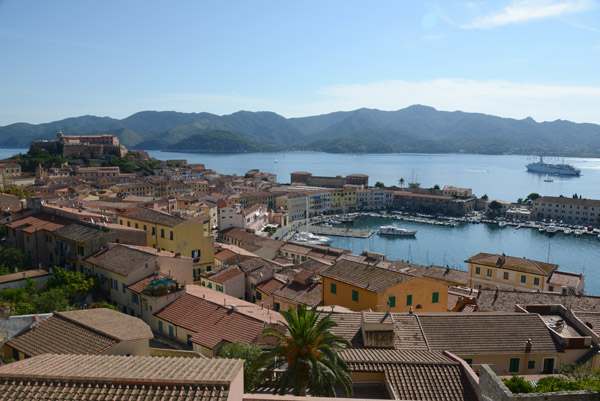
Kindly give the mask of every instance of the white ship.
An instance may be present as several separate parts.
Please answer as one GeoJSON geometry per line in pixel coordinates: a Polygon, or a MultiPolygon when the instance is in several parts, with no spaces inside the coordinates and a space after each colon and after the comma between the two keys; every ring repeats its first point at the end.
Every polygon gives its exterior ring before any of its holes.
{"type": "Polygon", "coordinates": [[[561,175],[580,176],[581,170],[576,168],[569,164],[555,164],[545,163],[541,157],[539,162],[530,163],[526,166],[528,171],[548,174],[553,175],[561,175]]]}
{"type": "Polygon", "coordinates": [[[415,230],[409,230],[401,228],[399,228],[395,226],[380,226],[379,229],[379,234],[382,235],[388,235],[409,236],[415,236],[415,235],[417,231],[415,230]]]}
{"type": "Polygon", "coordinates": [[[293,236],[292,241],[300,243],[305,243],[311,245],[329,245],[334,240],[328,237],[317,235],[307,232],[298,232],[293,236]]]}

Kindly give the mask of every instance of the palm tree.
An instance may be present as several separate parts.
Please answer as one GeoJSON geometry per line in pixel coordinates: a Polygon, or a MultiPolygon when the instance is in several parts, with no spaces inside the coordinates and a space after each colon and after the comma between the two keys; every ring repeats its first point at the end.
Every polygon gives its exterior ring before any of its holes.
{"type": "Polygon", "coordinates": [[[285,331],[273,326],[265,328],[262,335],[263,339],[270,339],[274,344],[268,351],[264,353],[259,363],[264,366],[263,377],[273,377],[274,372],[284,370],[275,385],[274,394],[284,395],[287,389],[291,389],[294,395],[305,396],[309,392],[311,396],[318,396],[335,397],[335,384],[339,385],[346,396],[352,395],[352,381],[348,375],[349,369],[347,365],[337,353],[350,345],[348,341],[334,334],[329,330],[337,325],[329,316],[321,317],[315,306],[307,311],[306,305],[300,305],[297,312],[291,308],[280,313],[286,321],[282,324],[285,331]]]}
{"type": "Polygon", "coordinates": [[[399,183],[401,187],[402,188],[404,184],[405,180],[404,178],[400,178],[399,181],[399,183]]]}

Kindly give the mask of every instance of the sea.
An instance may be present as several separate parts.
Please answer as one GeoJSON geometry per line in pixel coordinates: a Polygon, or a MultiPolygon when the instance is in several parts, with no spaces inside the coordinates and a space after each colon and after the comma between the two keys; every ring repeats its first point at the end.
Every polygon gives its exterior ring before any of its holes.
{"type": "MultiPolygon", "coordinates": [[[[600,159],[588,158],[564,158],[564,162],[583,170],[580,177],[552,177],[554,182],[545,182],[546,175],[528,172],[524,166],[540,159],[534,156],[502,155],[440,154],[332,154],[317,152],[293,152],[226,154],[178,153],[171,152],[150,151],[151,156],[161,160],[174,159],[185,159],[190,163],[204,163],[206,167],[221,173],[242,175],[251,168],[276,174],[279,183],[290,183],[290,172],[306,171],[316,175],[332,176],[359,173],[368,175],[370,186],[379,181],[389,186],[398,185],[400,178],[404,178],[405,185],[410,182],[418,182],[423,187],[451,185],[471,188],[477,196],[488,195],[489,199],[515,201],[533,192],[553,196],[578,194],[585,198],[600,199],[600,159]]],[[[586,274],[586,293],[600,296],[600,240],[592,236],[574,237],[561,234],[549,237],[527,228],[516,229],[510,226],[505,228],[484,224],[464,224],[459,227],[449,227],[369,217],[364,217],[355,222],[355,227],[376,229],[381,225],[394,224],[400,227],[418,230],[415,238],[392,238],[375,234],[369,239],[334,237],[332,245],[358,253],[368,250],[387,254],[390,259],[408,260],[414,263],[443,265],[466,270],[466,259],[480,252],[498,253],[556,263],[563,270],[586,274]]],[[[0,149],[0,159],[8,157],[28,149],[0,149]]],[[[563,163],[563,158],[547,158],[548,162],[563,163]]]]}

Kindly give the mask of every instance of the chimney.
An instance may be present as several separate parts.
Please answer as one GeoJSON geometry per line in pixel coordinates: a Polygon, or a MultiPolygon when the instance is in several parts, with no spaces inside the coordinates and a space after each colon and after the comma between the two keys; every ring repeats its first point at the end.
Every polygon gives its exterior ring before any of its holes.
{"type": "Polygon", "coordinates": [[[26,279],[27,277],[27,273],[25,272],[23,272],[23,279],[26,279]]]}
{"type": "Polygon", "coordinates": [[[409,314],[412,315],[414,314],[414,311],[412,305],[409,309],[409,314]]]}
{"type": "Polygon", "coordinates": [[[532,348],[532,340],[530,339],[528,339],[526,343],[526,352],[531,352],[532,348]]]}

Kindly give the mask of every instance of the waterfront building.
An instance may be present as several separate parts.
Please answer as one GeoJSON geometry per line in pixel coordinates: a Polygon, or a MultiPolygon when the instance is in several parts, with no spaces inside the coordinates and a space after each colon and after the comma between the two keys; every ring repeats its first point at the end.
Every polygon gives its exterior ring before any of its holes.
{"type": "Polygon", "coordinates": [[[415,276],[401,272],[348,260],[340,260],[319,274],[323,280],[322,301],[324,306],[335,305],[342,306],[354,311],[360,311],[369,309],[373,311],[384,311],[389,310],[393,312],[406,312],[413,310],[420,312],[447,312],[447,306],[448,286],[444,283],[436,280],[415,276]]]}
{"type": "Polygon", "coordinates": [[[357,200],[357,190],[350,186],[344,186],[343,188],[335,189],[330,190],[330,202],[329,211],[343,213],[356,210],[358,205],[357,200]]]}
{"type": "Polygon", "coordinates": [[[245,273],[235,266],[225,269],[213,275],[206,277],[202,277],[200,282],[201,286],[209,288],[240,299],[244,299],[245,295],[245,273]]]}
{"type": "Polygon", "coordinates": [[[470,287],[480,289],[497,288],[505,290],[526,291],[544,291],[574,294],[584,294],[585,275],[559,271],[558,265],[529,259],[495,254],[480,253],[464,261],[468,264],[470,287]]]}
{"type": "Polygon", "coordinates": [[[461,188],[448,185],[446,185],[443,189],[443,195],[449,196],[460,197],[472,197],[472,189],[470,188],[461,188]]]}
{"type": "Polygon", "coordinates": [[[299,184],[311,186],[335,188],[340,188],[347,184],[361,186],[368,186],[368,176],[361,174],[351,174],[346,177],[338,176],[333,177],[319,176],[313,176],[312,173],[306,172],[293,172],[291,175],[291,184],[299,184]]]}
{"type": "Polygon", "coordinates": [[[260,232],[269,223],[269,216],[267,206],[263,204],[255,204],[252,206],[244,208],[240,204],[236,204],[230,200],[219,200],[217,204],[218,208],[218,227],[220,231],[233,227],[239,228],[249,232],[260,232]]]}
{"type": "Polygon", "coordinates": [[[397,208],[404,208],[408,210],[430,213],[440,213],[458,215],[463,215],[476,210],[477,201],[475,197],[459,198],[448,195],[441,195],[413,192],[406,190],[402,191],[395,191],[393,197],[393,206],[397,208]]]}
{"type": "Polygon", "coordinates": [[[596,225],[600,224],[600,200],[572,198],[570,197],[557,197],[545,196],[534,200],[532,217],[538,220],[549,219],[561,220],[578,223],[596,225]]]}

